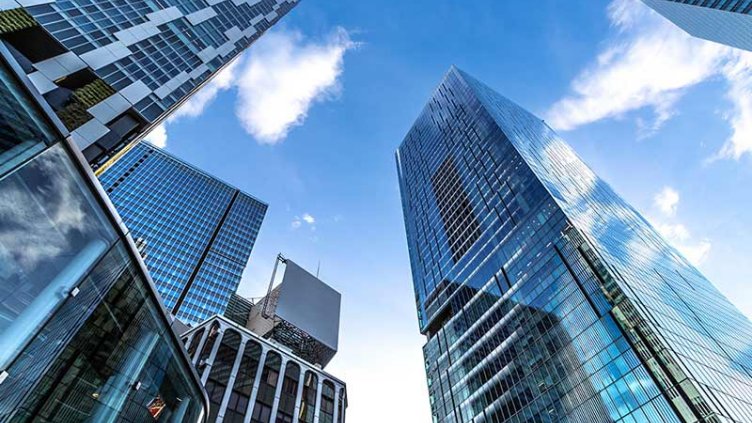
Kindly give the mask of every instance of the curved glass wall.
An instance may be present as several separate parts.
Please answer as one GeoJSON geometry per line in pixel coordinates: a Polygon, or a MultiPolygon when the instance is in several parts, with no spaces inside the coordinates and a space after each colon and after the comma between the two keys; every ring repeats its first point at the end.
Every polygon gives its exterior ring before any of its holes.
{"type": "Polygon", "coordinates": [[[301,405],[298,417],[298,423],[313,423],[315,414],[315,409],[317,390],[318,379],[317,375],[309,371],[307,371],[305,375],[304,385],[303,389],[301,405]]]}
{"type": "Polygon", "coordinates": [[[46,145],[56,141],[56,137],[46,121],[38,110],[30,97],[20,85],[9,68],[3,62],[0,66],[0,174],[44,149],[46,145]]]}
{"type": "Polygon", "coordinates": [[[267,356],[258,389],[258,392],[251,419],[251,423],[270,423],[271,417],[271,412],[274,402],[276,387],[278,382],[281,363],[281,359],[280,355],[274,352],[269,352],[267,356]]]}
{"type": "Polygon", "coordinates": [[[224,423],[242,423],[246,412],[248,411],[248,405],[259,364],[262,349],[258,343],[251,341],[246,343],[233,387],[233,388],[224,418],[224,423]]]}
{"type": "Polygon", "coordinates": [[[215,421],[217,417],[229,380],[230,376],[240,344],[241,338],[239,333],[231,329],[227,329],[223,336],[215,358],[212,362],[208,380],[205,385],[205,388],[209,397],[210,407],[209,421],[215,421]]]}
{"type": "Polygon", "coordinates": [[[275,422],[278,423],[292,423],[300,375],[300,366],[292,362],[288,362],[285,370],[282,388],[280,396],[278,410],[275,422]]]}
{"type": "Polygon", "coordinates": [[[0,357],[0,368],[5,368],[66,297],[67,293],[79,284],[96,262],[116,240],[116,234],[75,168],[63,147],[57,144],[20,168],[0,180],[0,247],[0,357]]]}
{"type": "MultiPolygon", "coordinates": [[[[180,361],[174,358],[180,353],[178,343],[170,341],[171,335],[156,301],[140,274],[131,263],[120,243],[93,273],[101,273],[115,279],[114,284],[97,304],[82,326],[44,372],[31,391],[27,393],[13,416],[13,422],[74,422],[85,421],[108,422],[124,421],[139,422],[153,421],[196,422],[204,412],[200,389],[180,361]],[[120,267],[112,266],[119,259],[120,267]]],[[[60,320],[54,318],[28,351],[32,353],[55,343],[53,337],[60,334],[60,320]]],[[[17,374],[35,371],[42,357],[31,357],[10,368],[8,373],[17,374]]],[[[84,283],[76,300],[98,295],[99,291],[94,284],[84,283]]],[[[60,319],[69,322],[81,315],[79,306],[59,312],[60,319]]]]}

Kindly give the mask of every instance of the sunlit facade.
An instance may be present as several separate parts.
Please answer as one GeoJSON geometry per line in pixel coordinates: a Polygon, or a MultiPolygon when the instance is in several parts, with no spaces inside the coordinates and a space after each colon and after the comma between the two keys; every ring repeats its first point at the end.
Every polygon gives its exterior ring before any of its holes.
{"type": "Polygon", "coordinates": [[[167,421],[191,423],[204,422],[209,405],[199,378],[171,326],[173,322],[162,307],[136,247],[62,123],[36,92],[9,50],[0,44],[0,251],[0,422],[126,422],[167,421]]]}
{"type": "Polygon", "coordinates": [[[347,393],[345,383],[324,371],[321,367],[308,362],[293,354],[290,349],[272,340],[266,339],[222,316],[215,316],[183,335],[183,339],[190,355],[197,367],[210,399],[210,412],[208,422],[243,423],[344,423],[347,405],[347,393]]]}
{"type": "Polygon", "coordinates": [[[196,324],[216,314],[222,314],[241,280],[267,209],[266,204],[215,178],[160,149],[145,142],[136,146],[100,176],[101,183],[135,239],[142,241],[146,264],[166,307],[185,324],[196,324]]]}
{"type": "Polygon", "coordinates": [[[298,4],[298,0],[133,0],[126,1],[93,0],[9,0],[0,3],[0,35],[32,83],[71,133],[72,139],[94,169],[104,169],[242,52],[298,4]]]}
{"type": "Polygon", "coordinates": [[[688,33],[696,37],[742,49],[752,51],[752,2],[744,0],[643,0],[643,2],[688,33]]]}
{"type": "Polygon", "coordinates": [[[752,422],[752,324],[722,294],[674,249],[629,205],[583,163],[571,148],[543,121],[454,67],[446,76],[397,151],[397,162],[420,328],[427,337],[424,354],[434,422],[630,422],[752,422]]]}

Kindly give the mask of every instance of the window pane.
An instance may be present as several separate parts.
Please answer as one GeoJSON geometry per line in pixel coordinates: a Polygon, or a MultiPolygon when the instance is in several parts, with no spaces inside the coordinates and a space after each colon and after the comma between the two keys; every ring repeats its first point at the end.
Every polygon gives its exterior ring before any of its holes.
{"type": "Polygon", "coordinates": [[[6,367],[8,363],[48,317],[53,310],[83,278],[116,238],[116,234],[78,174],[64,150],[59,143],[14,172],[0,180],[0,250],[0,346],[0,368],[6,367]]]}
{"type": "Polygon", "coordinates": [[[40,113],[33,105],[27,94],[12,74],[5,64],[0,63],[0,175],[5,170],[22,161],[44,148],[45,142],[50,143],[54,138],[50,129],[42,118],[40,113]]]}

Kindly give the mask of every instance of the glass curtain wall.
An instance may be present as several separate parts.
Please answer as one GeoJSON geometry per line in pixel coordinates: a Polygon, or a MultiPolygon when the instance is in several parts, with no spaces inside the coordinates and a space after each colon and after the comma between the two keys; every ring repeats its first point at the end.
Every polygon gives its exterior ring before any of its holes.
{"type": "Polygon", "coordinates": [[[143,270],[127,243],[126,235],[116,230],[115,222],[96,192],[95,180],[87,180],[80,163],[60,131],[49,121],[22,79],[15,77],[20,72],[4,45],[0,46],[0,213],[0,422],[146,422],[150,421],[197,422],[204,415],[205,401],[199,382],[186,360],[143,270]]]}
{"type": "Polygon", "coordinates": [[[194,399],[202,397],[198,387],[191,383],[190,377],[173,357],[178,353],[176,345],[168,341],[167,327],[161,325],[158,306],[133,266],[128,264],[127,255],[122,245],[117,245],[95,271],[112,274],[112,265],[115,260],[124,264],[117,273],[116,282],[70,342],[43,375],[41,380],[22,404],[13,422],[82,422],[86,421],[107,422],[196,422],[202,411],[202,404],[194,399]]]}

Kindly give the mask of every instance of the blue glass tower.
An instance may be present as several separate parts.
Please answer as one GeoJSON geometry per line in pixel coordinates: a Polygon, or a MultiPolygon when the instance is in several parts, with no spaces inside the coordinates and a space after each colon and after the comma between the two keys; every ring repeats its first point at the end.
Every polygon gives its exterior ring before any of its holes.
{"type": "Polygon", "coordinates": [[[0,3],[0,37],[8,46],[25,73],[71,133],[73,139],[93,168],[102,171],[218,72],[298,4],[298,0],[136,0],[121,1],[100,0],[11,0],[0,3]]]}
{"type": "Polygon", "coordinates": [[[185,323],[196,324],[215,314],[222,314],[239,283],[249,258],[266,211],[267,205],[250,196],[147,143],[136,146],[100,177],[101,183],[135,239],[142,244],[146,263],[166,307],[185,323]]]}
{"type": "Polygon", "coordinates": [[[696,37],[742,49],[752,51],[752,2],[745,0],[644,0],[642,1],[691,35],[696,37]]]}
{"type": "Polygon", "coordinates": [[[580,160],[571,148],[543,121],[454,67],[446,76],[407,135],[396,154],[420,328],[427,337],[424,353],[434,422],[651,422],[752,422],[752,324],[630,206],[580,160]]]}

